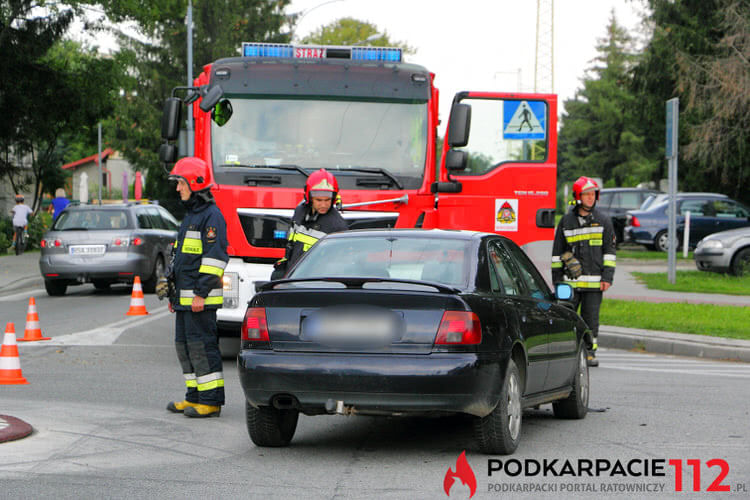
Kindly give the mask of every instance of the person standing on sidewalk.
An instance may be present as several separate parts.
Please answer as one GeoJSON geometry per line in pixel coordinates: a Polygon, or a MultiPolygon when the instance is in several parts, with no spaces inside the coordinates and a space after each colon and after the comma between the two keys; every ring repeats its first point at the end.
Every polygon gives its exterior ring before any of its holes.
{"type": "MultiPolygon", "coordinates": [[[[169,302],[169,309],[176,311],[175,344],[187,388],[184,400],[167,404],[167,409],[172,412],[181,413],[189,417],[218,417],[225,402],[223,368],[216,330],[216,310],[223,305],[223,273],[228,261],[226,223],[209,190],[212,185],[209,168],[205,161],[197,158],[184,158],[177,161],[168,178],[177,181],[176,189],[187,212],[179,229],[168,274],[174,288],[174,293],[169,302]]],[[[167,294],[168,284],[160,280],[156,292],[161,299],[167,294]]]]}
{"type": "Polygon", "coordinates": [[[28,226],[28,216],[32,213],[32,209],[24,203],[24,195],[17,194],[15,197],[16,204],[11,211],[13,215],[12,223],[14,229],[13,242],[15,246],[15,251],[16,255],[20,255],[24,252],[25,236],[28,226]]]}
{"type": "Polygon", "coordinates": [[[575,291],[573,300],[577,311],[580,305],[580,314],[592,332],[593,344],[588,356],[588,366],[598,366],[596,351],[598,347],[599,313],[603,294],[612,284],[616,265],[616,241],[611,219],[597,210],[595,206],[599,198],[599,187],[593,179],[583,176],[572,185],[575,204],[562,218],[557,226],[552,255],[552,279],[555,284],[562,282],[570,284],[575,291]]]}

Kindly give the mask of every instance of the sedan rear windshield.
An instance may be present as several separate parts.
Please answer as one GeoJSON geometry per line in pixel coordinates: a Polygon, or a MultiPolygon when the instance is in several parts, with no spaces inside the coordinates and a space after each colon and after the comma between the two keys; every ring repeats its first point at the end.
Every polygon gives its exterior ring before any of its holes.
{"type": "Polygon", "coordinates": [[[54,223],[52,230],[60,231],[83,230],[109,230],[132,229],[126,210],[109,210],[93,209],[91,210],[76,210],[63,212],[54,223]]]}
{"type": "Polygon", "coordinates": [[[322,277],[373,277],[397,279],[430,281],[456,287],[464,287],[468,284],[469,241],[437,238],[393,237],[353,237],[324,239],[313,247],[288,277],[298,279],[322,277]]]}

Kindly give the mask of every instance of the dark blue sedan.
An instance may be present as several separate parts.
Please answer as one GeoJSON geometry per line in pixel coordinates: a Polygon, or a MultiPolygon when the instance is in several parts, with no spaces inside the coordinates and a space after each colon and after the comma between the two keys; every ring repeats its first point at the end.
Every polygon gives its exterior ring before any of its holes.
{"type": "MultiPolygon", "coordinates": [[[[707,193],[678,193],[676,197],[677,227],[678,246],[682,245],[686,213],[690,211],[689,238],[689,247],[694,248],[700,240],[709,235],[717,232],[741,227],[750,226],[750,208],[721,194],[707,193]]],[[[667,233],[668,227],[668,198],[664,195],[659,198],[645,210],[633,210],[628,212],[626,231],[626,240],[644,245],[648,248],[667,252],[669,245],[667,233]]]]}
{"type": "Polygon", "coordinates": [[[591,341],[590,332],[567,300],[572,292],[568,285],[559,285],[555,295],[540,274],[521,249],[506,237],[484,233],[432,230],[366,230],[328,235],[310,249],[285,279],[265,283],[251,300],[244,320],[238,368],[246,399],[246,419],[250,437],[257,446],[287,446],[293,437],[300,412],[306,415],[336,414],[398,416],[467,414],[474,417],[474,429],[480,451],[493,454],[511,454],[519,443],[523,408],[552,402],[556,417],[582,419],[587,413],[589,382],[586,353],[591,341]]]}

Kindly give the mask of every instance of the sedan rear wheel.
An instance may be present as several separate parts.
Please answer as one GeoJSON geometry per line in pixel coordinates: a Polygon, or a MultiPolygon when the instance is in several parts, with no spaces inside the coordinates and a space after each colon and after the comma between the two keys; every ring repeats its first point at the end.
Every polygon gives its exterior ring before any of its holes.
{"type": "Polygon", "coordinates": [[[582,345],[579,349],[577,365],[575,377],[573,381],[573,390],[570,395],[566,399],[553,403],[553,410],[554,414],[557,418],[570,419],[583,419],[586,415],[588,410],[589,392],[589,374],[586,349],[582,345]]]}
{"type": "Polygon", "coordinates": [[[45,288],[49,296],[64,296],[68,285],[63,282],[55,280],[45,280],[45,288]]]}
{"type": "Polygon", "coordinates": [[[152,273],[152,274],[148,279],[143,282],[143,291],[146,293],[155,293],[156,285],[160,277],[163,277],[165,274],[165,269],[164,262],[161,256],[157,255],[152,273]]]}
{"type": "Polygon", "coordinates": [[[100,290],[107,290],[110,288],[111,282],[110,282],[106,280],[100,280],[96,279],[98,280],[92,280],[93,286],[94,284],[95,289],[100,290]]]}
{"type": "Polygon", "coordinates": [[[263,406],[256,408],[246,402],[246,422],[249,435],[255,445],[265,447],[279,447],[288,446],[295,432],[298,420],[299,411],[295,409],[286,409],[282,410],[267,406],[263,406]]]}
{"type": "Polygon", "coordinates": [[[514,361],[510,360],[503,382],[499,403],[493,411],[485,417],[476,419],[474,425],[475,436],[479,444],[479,449],[485,454],[510,454],[514,452],[519,444],[522,418],[521,395],[521,380],[518,369],[514,361]]]}
{"type": "Polygon", "coordinates": [[[742,276],[750,273],[750,248],[746,248],[738,252],[735,256],[732,262],[732,273],[737,276],[742,276]]]}

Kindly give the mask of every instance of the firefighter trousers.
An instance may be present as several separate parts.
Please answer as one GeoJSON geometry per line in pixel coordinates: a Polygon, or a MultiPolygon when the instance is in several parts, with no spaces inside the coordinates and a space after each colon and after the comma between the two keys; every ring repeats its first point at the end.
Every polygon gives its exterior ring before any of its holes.
{"type": "Polygon", "coordinates": [[[598,347],[599,313],[603,296],[603,292],[599,291],[576,291],[574,295],[573,302],[576,310],[580,309],[580,314],[592,333],[593,345],[594,352],[598,347]]]}
{"type": "Polygon", "coordinates": [[[222,406],[225,401],[222,357],[220,353],[216,328],[216,310],[211,309],[196,313],[189,311],[176,311],[175,345],[178,358],[181,365],[187,388],[185,399],[190,402],[214,406],[222,406]]]}

